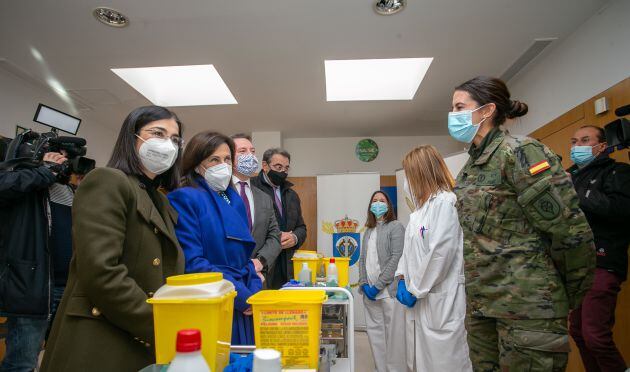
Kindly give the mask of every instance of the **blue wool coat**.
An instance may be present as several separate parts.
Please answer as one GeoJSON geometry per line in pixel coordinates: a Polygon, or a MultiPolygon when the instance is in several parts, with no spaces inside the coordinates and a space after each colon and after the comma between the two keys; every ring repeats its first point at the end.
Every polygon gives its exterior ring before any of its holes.
{"type": "Polygon", "coordinates": [[[236,191],[230,187],[226,190],[230,203],[215,191],[211,190],[203,178],[199,177],[196,179],[198,187],[184,187],[169,193],[168,198],[179,215],[178,222],[175,228],[177,237],[185,255],[185,273],[210,272],[222,272],[225,279],[233,283],[237,292],[234,307],[232,345],[254,345],[253,320],[251,316],[246,316],[242,313],[250,307],[246,302],[249,297],[262,289],[262,283],[250,258],[255,246],[255,242],[249,231],[244,203],[236,191]]]}

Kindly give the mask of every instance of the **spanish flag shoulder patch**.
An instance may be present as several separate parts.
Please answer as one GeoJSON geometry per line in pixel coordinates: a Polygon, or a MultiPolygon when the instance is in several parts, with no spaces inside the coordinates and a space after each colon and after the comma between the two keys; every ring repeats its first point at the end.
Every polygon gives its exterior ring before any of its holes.
{"type": "Polygon", "coordinates": [[[550,165],[548,161],[547,160],[543,160],[543,161],[537,163],[533,165],[529,168],[529,171],[532,176],[540,173],[548,169],[550,169],[550,165]]]}

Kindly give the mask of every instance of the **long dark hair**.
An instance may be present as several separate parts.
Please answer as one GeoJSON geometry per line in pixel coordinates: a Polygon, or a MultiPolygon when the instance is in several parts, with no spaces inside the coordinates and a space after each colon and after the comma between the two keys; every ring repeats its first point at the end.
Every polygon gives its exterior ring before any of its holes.
{"type": "Polygon", "coordinates": [[[464,91],[470,94],[471,98],[480,106],[492,103],[496,104],[496,109],[493,120],[494,126],[499,126],[509,119],[524,116],[528,111],[528,107],[525,103],[515,100],[510,100],[510,93],[505,83],[500,79],[492,77],[482,76],[478,76],[461,84],[454,89],[457,91],[464,91]]]}
{"type": "Polygon", "coordinates": [[[368,205],[367,220],[365,224],[366,228],[373,228],[377,225],[377,221],[376,216],[372,213],[370,209],[374,196],[380,193],[380,194],[384,195],[388,207],[388,211],[386,213],[383,217],[384,222],[387,223],[397,219],[390,199],[388,195],[384,192],[380,190],[374,192],[370,198],[370,201],[368,205]]]}
{"type": "Polygon", "coordinates": [[[182,162],[183,185],[188,186],[197,187],[197,183],[195,179],[197,175],[195,169],[205,159],[212,155],[218,148],[221,144],[227,144],[230,150],[233,163],[235,160],[235,145],[233,140],[229,137],[221,133],[210,131],[205,131],[197,134],[190,140],[185,149],[182,162]]]}
{"type": "MultiPolygon", "coordinates": [[[[138,153],[136,149],[137,134],[148,124],[155,121],[167,119],[173,119],[177,122],[179,129],[179,135],[181,138],[183,131],[183,125],[175,113],[161,106],[144,106],[135,109],[126,117],[121,128],[109,162],[107,163],[107,167],[118,169],[129,175],[143,175],[143,167],[138,153]]],[[[164,173],[159,175],[155,179],[159,185],[169,191],[173,190],[179,186],[180,175],[181,149],[178,152],[177,158],[173,166],[164,173]]]]}

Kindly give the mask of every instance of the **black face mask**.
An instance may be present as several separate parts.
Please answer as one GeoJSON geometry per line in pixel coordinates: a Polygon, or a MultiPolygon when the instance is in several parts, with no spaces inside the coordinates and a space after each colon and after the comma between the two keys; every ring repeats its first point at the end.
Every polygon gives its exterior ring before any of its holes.
{"type": "Polygon", "coordinates": [[[267,175],[270,180],[274,185],[278,186],[282,186],[285,182],[287,177],[288,177],[288,173],[284,172],[280,172],[273,170],[270,169],[267,173],[267,175]]]}

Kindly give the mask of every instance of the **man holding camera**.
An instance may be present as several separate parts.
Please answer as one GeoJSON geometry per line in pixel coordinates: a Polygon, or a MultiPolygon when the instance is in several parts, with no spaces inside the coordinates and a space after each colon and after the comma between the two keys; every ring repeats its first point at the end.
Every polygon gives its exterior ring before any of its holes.
{"type": "Polygon", "coordinates": [[[38,358],[53,311],[53,298],[56,293],[58,302],[64,285],[58,286],[56,292],[53,276],[53,268],[59,272],[63,267],[53,267],[53,261],[69,261],[71,254],[71,234],[70,207],[74,192],[67,184],[69,174],[66,155],[61,153],[49,152],[44,154],[43,161],[40,165],[28,162],[0,171],[0,314],[7,317],[6,355],[0,366],[0,371],[31,371],[36,368],[38,358]]]}
{"type": "Polygon", "coordinates": [[[575,165],[568,169],[580,200],[579,206],[583,211],[593,232],[596,247],[597,263],[594,282],[589,292],[585,296],[581,305],[570,314],[570,332],[580,351],[583,363],[587,372],[602,371],[610,372],[625,371],[626,365],[613,340],[612,329],[614,325],[616,303],[621,283],[627,278],[628,262],[628,247],[630,243],[630,230],[627,223],[630,213],[630,165],[616,162],[608,156],[605,133],[602,128],[594,126],[584,126],[576,131],[572,139],[571,158],[575,165]]]}

